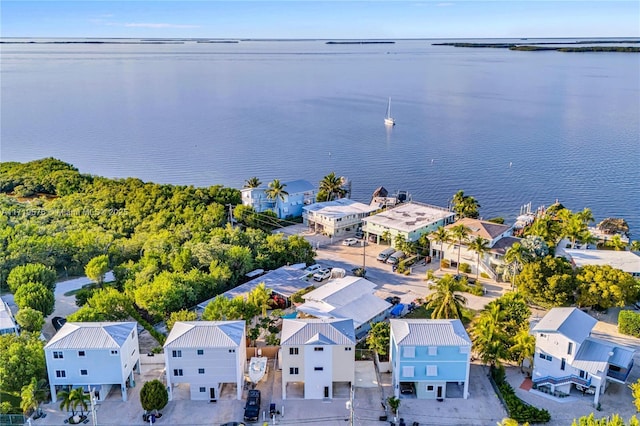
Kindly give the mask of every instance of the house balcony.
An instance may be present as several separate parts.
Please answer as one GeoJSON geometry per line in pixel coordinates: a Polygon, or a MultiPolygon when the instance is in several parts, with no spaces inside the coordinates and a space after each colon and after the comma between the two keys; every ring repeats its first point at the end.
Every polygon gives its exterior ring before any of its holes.
{"type": "Polygon", "coordinates": [[[630,364],[625,368],[609,364],[606,377],[611,380],[619,382],[624,384],[626,381],[634,364],[633,360],[631,360],[630,364]]]}

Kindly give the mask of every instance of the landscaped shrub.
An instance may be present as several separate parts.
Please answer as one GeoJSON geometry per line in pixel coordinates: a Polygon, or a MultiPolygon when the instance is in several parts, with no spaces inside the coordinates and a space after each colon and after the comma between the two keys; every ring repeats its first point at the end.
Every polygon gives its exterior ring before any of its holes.
{"type": "Polygon", "coordinates": [[[488,274],[484,272],[481,272],[480,275],[482,278],[488,279],[490,278],[488,274]]]}
{"type": "Polygon", "coordinates": [[[460,263],[460,268],[459,266],[460,272],[465,273],[469,273],[471,272],[471,268],[469,264],[467,263],[460,263]]]}
{"type": "Polygon", "coordinates": [[[640,314],[629,310],[622,310],[619,312],[618,323],[618,330],[620,333],[630,335],[636,337],[640,337],[640,314]]]}
{"type": "Polygon", "coordinates": [[[450,261],[446,259],[442,259],[440,262],[440,267],[443,268],[449,268],[450,266],[450,261]]]}
{"type": "Polygon", "coordinates": [[[478,296],[482,296],[484,295],[484,291],[482,287],[480,286],[471,286],[467,285],[465,288],[465,291],[473,295],[478,296]]]}
{"type": "Polygon", "coordinates": [[[303,295],[308,293],[314,290],[316,288],[312,285],[305,288],[294,293],[291,297],[292,302],[297,303],[302,303],[305,301],[302,297],[303,295]]]}
{"type": "Polygon", "coordinates": [[[406,262],[404,261],[400,261],[398,264],[396,271],[396,272],[400,274],[404,274],[407,269],[406,262]]]}
{"type": "Polygon", "coordinates": [[[539,409],[526,403],[516,396],[515,391],[505,379],[505,372],[504,367],[500,366],[491,370],[491,374],[506,404],[509,417],[519,422],[538,423],[545,423],[549,422],[551,417],[549,412],[545,409],[539,409]]]}

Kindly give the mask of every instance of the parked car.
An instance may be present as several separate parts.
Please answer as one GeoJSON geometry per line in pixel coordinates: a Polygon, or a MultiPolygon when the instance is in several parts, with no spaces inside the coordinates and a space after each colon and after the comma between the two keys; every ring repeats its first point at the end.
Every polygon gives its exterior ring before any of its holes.
{"type": "Polygon", "coordinates": [[[405,253],[402,251],[396,251],[387,258],[386,263],[390,264],[395,265],[405,258],[405,253]]]}
{"type": "Polygon", "coordinates": [[[364,232],[361,230],[357,230],[355,234],[355,236],[357,239],[361,239],[364,238],[364,232]]]}
{"type": "Polygon", "coordinates": [[[400,393],[403,394],[413,394],[414,392],[414,386],[412,382],[400,382],[400,393]]]}
{"type": "Polygon", "coordinates": [[[397,296],[390,296],[386,298],[385,301],[394,305],[396,305],[400,303],[401,302],[401,298],[397,296]]]}
{"type": "Polygon", "coordinates": [[[355,238],[348,238],[344,240],[343,239],[342,245],[347,246],[352,246],[357,244],[360,242],[355,238]]]}
{"type": "Polygon", "coordinates": [[[62,328],[63,325],[67,322],[66,318],[62,317],[54,317],[52,320],[52,324],[55,330],[58,331],[62,328]]]}
{"type": "Polygon", "coordinates": [[[389,256],[395,252],[395,249],[391,248],[387,248],[378,254],[377,259],[378,261],[385,262],[389,257],[389,256]]]}
{"type": "Polygon", "coordinates": [[[331,274],[331,270],[326,268],[323,268],[319,270],[312,276],[314,280],[319,282],[324,280],[325,279],[330,278],[331,274]]]}
{"type": "Polygon", "coordinates": [[[244,420],[252,422],[258,421],[260,411],[261,395],[259,390],[249,390],[248,395],[247,401],[245,405],[244,416],[244,420]]]}
{"type": "Polygon", "coordinates": [[[305,268],[305,272],[310,273],[314,273],[321,269],[322,267],[322,266],[318,264],[313,264],[315,265],[307,266],[309,267],[305,268]]]}

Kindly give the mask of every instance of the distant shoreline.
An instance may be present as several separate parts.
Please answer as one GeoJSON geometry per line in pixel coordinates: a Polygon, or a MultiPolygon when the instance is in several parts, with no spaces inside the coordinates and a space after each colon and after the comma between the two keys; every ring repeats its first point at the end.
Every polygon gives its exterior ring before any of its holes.
{"type": "Polygon", "coordinates": [[[498,48],[507,49],[515,51],[548,51],[571,52],[615,52],[640,53],[640,47],[616,46],[591,46],[569,47],[565,46],[572,44],[576,45],[593,44],[635,44],[640,43],[640,40],[593,40],[591,41],[578,41],[562,43],[563,42],[545,42],[530,44],[506,43],[478,43],[458,42],[432,43],[433,46],[448,46],[468,48],[498,48]],[[561,45],[563,46],[552,47],[549,45],[561,45]]]}

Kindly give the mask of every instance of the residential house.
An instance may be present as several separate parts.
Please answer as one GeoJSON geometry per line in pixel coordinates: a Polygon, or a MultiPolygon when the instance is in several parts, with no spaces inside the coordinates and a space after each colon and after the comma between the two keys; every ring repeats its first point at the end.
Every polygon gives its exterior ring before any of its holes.
{"type": "Polygon", "coordinates": [[[362,225],[363,219],[371,215],[377,210],[377,206],[372,206],[351,200],[347,198],[344,198],[326,202],[322,202],[303,207],[303,221],[312,231],[332,237],[337,237],[352,234],[362,225]]]}
{"type": "Polygon", "coordinates": [[[407,203],[403,203],[367,218],[363,219],[363,230],[368,238],[375,238],[377,243],[380,243],[383,238],[387,238],[393,246],[398,235],[406,241],[415,242],[423,235],[428,234],[440,227],[454,222],[455,213],[445,208],[411,201],[407,203]]]}
{"type": "Polygon", "coordinates": [[[633,366],[634,350],[611,342],[591,337],[591,332],[598,320],[576,308],[552,308],[532,329],[532,333],[536,338],[536,344],[532,380],[537,389],[558,396],[569,394],[574,386],[580,390],[594,394],[594,404],[598,403],[599,397],[606,389],[609,382],[616,382],[624,384],[633,366]]]}
{"type": "Polygon", "coordinates": [[[267,197],[268,186],[262,186],[258,188],[245,188],[241,189],[241,197],[243,205],[250,206],[257,212],[272,211],[276,214],[278,218],[283,219],[302,216],[303,211],[303,207],[314,203],[317,193],[315,186],[306,180],[297,180],[283,183],[285,192],[284,199],[276,198],[275,200],[267,197]]]}
{"type": "Polygon", "coordinates": [[[390,319],[390,362],[392,370],[392,384],[395,396],[399,398],[402,389],[408,386],[415,388],[416,398],[421,399],[468,398],[470,365],[471,341],[460,320],[400,319],[390,319]]]}
{"type": "Polygon", "coordinates": [[[137,322],[67,322],[62,327],[44,347],[45,356],[52,400],[55,404],[57,397],[57,392],[63,389],[82,387],[88,392],[93,390],[100,401],[104,400],[113,388],[120,389],[123,401],[127,401],[127,388],[135,386],[134,373],[140,373],[140,361],[137,326],[137,322]]]}
{"type": "Polygon", "coordinates": [[[8,305],[4,299],[0,298],[0,335],[13,333],[18,335],[19,331],[19,328],[8,305]]]}
{"type": "Polygon", "coordinates": [[[569,249],[565,248],[558,248],[557,254],[565,257],[575,267],[580,267],[588,265],[608,265],[613,268],[621,270],[630,274],[635,277],[640,277],[640,255],[634,252],[628,251],[600,250],[569,249]]]}
{"type": "Polygon", "coordinates": [[[246,366],[246,342],[245,321],[194,321],[186,322],[178,321],[174,325],[166,340],[164,347],[167,386],[169,390],[169,398],[173,399],[175,385],[190,384],[190,400],[199,400],[216,401],[220,394],[223,384],[234,384],[238,400],[242,398],[243,385],[246,366]]]}
{"type": "Polygon", "coordinates": [[[354,327],[352,319],[283,319],[281,337],[282,395],[283,399],[293,395],[301,395],[306,399],[331,399],[337,397],[349,397],[350,388],[354,385],[355,367],[355,347],[356,343],[354,327]]]}
{"type": "Polygon", "coordinates": [[[462,218],[452,224],[445,227],[449,232],[453,226],[462,225],[468,228],[469,234],[466,242],[463,241],[461,247],[457,241],[446,242],[442,244],[431,239],[431,246],[434,257],[449,260],[452,267],[456,267],[458,260],[458,250],[461,250],[460,255],[460,262],[468,264],[471,268],[472,273],[476,273],[477,261],[477,253],[472,250],[468,247],[469,242],[481,237],[488,241],[489,251],[481,256],[479,265],[480,273],[485,272],[492,278],[496,279],[497,275],[494,268],[503,263],[503,258],[507,250],[515,243],[520,241],[520,238],[512,237],[512,227],[507,225],[499,224],[472,218],[462,218]]]}
{"type": "Polygon", "coordinates": [[[372,323],[384,320],[388,315],[392,305],[384,300],[374,295],[376,284],[364,278],[351,276],[333,279],[320,287],[302,296],[305,301],[302,305],[296,307],[297,312],[316,318],[333,318],[352,319],[356,335],[359,338],[366,334],[372,323]]]}

